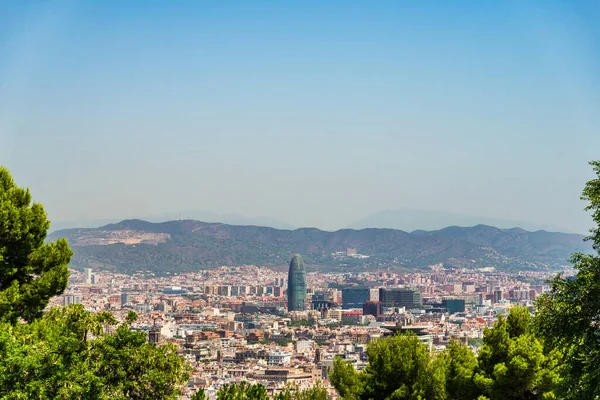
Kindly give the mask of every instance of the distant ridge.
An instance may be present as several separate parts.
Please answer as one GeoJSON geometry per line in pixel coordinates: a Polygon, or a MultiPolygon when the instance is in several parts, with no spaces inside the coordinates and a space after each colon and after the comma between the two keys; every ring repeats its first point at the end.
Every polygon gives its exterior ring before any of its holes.
{"type": "Polygon", "coordinates": [[[560,227],[550,225],[544,226],[533,224],[523,221],[467,215],[456,213],[441,211],[417,210],[400,209],[396,210],[386,210],[372,214],[349,225],[348,228],[355,229],[361,229],[369,227],[396,229],[403,230],[409,232],[417,230],[424,230],[429,231],[441,229],[448,226],[473,226],[481,224],[507,229],[518,227],[522,228],[528,231],[534,231],[543,230],[557,232],[565,232],[569,231],[560,227]]]}
{"type": "Polygon", "coordinates": [[[280,229],[295,229],[294,226],[284,221],[266,217],[248,217],[238,214],[221,214],[205,211],[198,211],[187,210],[179,212],[173,212],[142,217],[124,218],[118,218],[99,220],[86,220],[86,219],[70,221],[52,221],[51,228],[52,232],[61,230],[79,228],[93,228],[110,224],[117,223],[122,220],[137,219],[153,222],[159,222],[171,220],[190,219],[216,223],[225,223],[233,225],[251,225],[269,227],[280,229]]]}
{"type": "Polygon", "coordinates": [[[583,240],[583,235],[542,231],[530,232],[520,228],[502,229],[481,224],[470,227],[452,226],[433,231],[417,230],[411,233],[392,229],[367,228],[359,230],[347,229],[329,232],[313,228],[286,230],[249,225],[242,226],[186,220],[157,223],[135,220],[127,220],[97,228],[70,229],[53,232],[48,239],[66,237],[74,249],[73,266],[107,269],[128,273],[147,271],[157,274],[184,272],[224,265],[236,265],[249,264],[271,266],[284,266],[293,254],[302,253],[309,268],[345,271],[384,268],[400,269],[421,268],[440,263],[453,267],[479,268],[492,266],[501,270],[555,269],[568,264],[568,258],[574,252],[591,252],[591,245],[583,240]],[[355,248],[368,258],[345,256],[347,248],[355,248]]]}

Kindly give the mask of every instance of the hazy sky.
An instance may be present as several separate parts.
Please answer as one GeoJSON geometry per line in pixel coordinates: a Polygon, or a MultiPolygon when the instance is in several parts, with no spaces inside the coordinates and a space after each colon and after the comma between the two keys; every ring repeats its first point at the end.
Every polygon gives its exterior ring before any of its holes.
{"type": "Polygon", "coordinates": [[[555,225],[583,233],[592,225],[579,198],[584,182],[593,176],[587,160],[600,159],[600,2],[594,1],[300,1],[28,1],[7,0],[0,3],[0,163],[8,166],[20,186],[30,186],[36,200],[44,203],[52,220],[132,217],[184,210],[200,210],[277,218],[299,226],[339,228],[378,210],[404,208],[447,211],[555,225]]]}

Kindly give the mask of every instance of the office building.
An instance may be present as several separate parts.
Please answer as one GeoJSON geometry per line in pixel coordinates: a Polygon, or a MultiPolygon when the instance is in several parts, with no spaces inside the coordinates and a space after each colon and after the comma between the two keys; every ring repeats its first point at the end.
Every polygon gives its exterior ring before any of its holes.
{"type": "Polygon", "coordinates": [[[81,297],[77,295],[67,294],[69,295],[65,295],[63,299],[63,304],[66,306],[68,306],[72,304],[80,304],[81,302],[81,297]]]}
{"type": "Polygon", "coordinates": [[[150,330],[148,334],[148,342],[150,343],[154,343],[159,344],[161,341],[161,328],[155,325],[150,329],[150,330]]]}
{"type": "Polygon", "coordinates": [[[89,284],[93,283],[92,282],[92,269],[90,268],[84,268],[83,273],[83,275],[84,283],[89,284]]]}
{"type": "Polygon", "coordinates": [[[422,307],[422,301],[421,294],[417,291],[406,288],[379,288],[379,299],[384,307],[404,307],[407,309],[422,307]]]}
{"type": "Polygon", "coordinates": [[[493,299],[494,303],[496,303],[500,302],[504,299],[504,295],[502,290],[500,289],[494,289],[493,294],[493,299]]]}
{"type": "Polygon", "coordinates": [[[371,298],[371,289],[367,287],[348,287],[342,289],[342,309],[353,309],[355,308],[362,309],[363,304],[368,301],[375,300],[371,298]]]}
{"type": "Polygon", "coordinates": [[[127,293],[122,293],[121,296],[121,307],[131,305],[131,295],[127,293]]]}
{"type": "Polygon", "coordinates": [[[296,253],[291,260],[288,275],[288,311],[305,311],[306,284],[306,275],[304,263],[302,256],[296,253]]]}
{"type": "Polygon", "coordinates": [[[381,303],[378,301],[368,301],[363,304],[363,315],[371,315],[377,318],[378,317],[383,313],[381,303]]]}
{"type": "Polygon", "coordinates": [[[325,291],[321,292],[317,292],[312,295],[312,301],[313,309],[321,311],[323,310],[327,310],[331,308],[335,305],[335,300],[331,291],[325,291]]]}
{"type": "Polygon", "coordinates": [[[452,314],[465,311],[465,300],[463,299],[443,299],[442,302],[442,307],[444,307],[448,309],[448,314],[452,314]]]}
{"type": "Polygon", "coordinates": [[[225,285],[223,286],[219,286],[218,291],[219,296],[228,297],[232,296],[231,295],[231,286],[225,285]]]}

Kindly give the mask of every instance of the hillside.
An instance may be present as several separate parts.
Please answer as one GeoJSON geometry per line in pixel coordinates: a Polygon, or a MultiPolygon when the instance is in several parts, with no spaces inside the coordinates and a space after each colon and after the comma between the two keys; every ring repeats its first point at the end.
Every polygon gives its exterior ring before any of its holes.
{"type": "Polygon", "coordinates": [[[152,223],[139,220],[128,220],[94,229],[73,229],[54,232],[49,236],[50,240],[66,236],[74,250],[72,266],[114,270],[127,273],[147,271],[159,274],[190,271],[222,265],[237,265],[246,264],[282,266],[286,264],[293,253],[302,253],[308,265],[313,268],[344,271],[372,268],[419,268],[438,263],[475,268],[493,266],[501,270],[548,269],[566,265],[568,257],[574,252],[591,250],[591,245],[584,242],[581,235],[548,232],[544,231],[530,232],[518,228],[503,229],[482,225],[467,228],[450,227],[435,231],[416,231],[411,233],[389,229],[342,230],[329,232],[313,228],[286,230],[255,226],[239,226],[216,223],[206,223],[192,220],[152,223]],[[369,258],[344,256],[347,248],[356,248],[358,253],[369,258]]]}

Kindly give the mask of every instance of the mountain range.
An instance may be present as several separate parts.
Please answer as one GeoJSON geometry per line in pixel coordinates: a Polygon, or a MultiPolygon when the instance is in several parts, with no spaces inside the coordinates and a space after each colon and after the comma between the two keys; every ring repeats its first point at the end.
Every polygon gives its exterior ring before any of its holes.
{"type": "MultiPolygon", "coordinates": [[[[408,232],[419,230],[438,230],[450,226],[474,226],[480,224],[498,227],[504,229],[519,227],[529,231],[548,230],[546,231],[574,233],[565,228],[549,224],[541,225],[531,223],[526,221],[470,215],[445,211],[404,209],[394,209],[377,212],[355,221],[348,225],[341,223],[339,227],[351,229],[382,228],[402,230],[408,232]]],[[[128,218],[94,219],[81,218],[69,221],[52,221],[51,231],[75,228],[91,228],[119,222],[125,219],[140,219],[151,222],[159,222],[171,220],[188,219],[207,222],[222,223],[233,225],[253,225],[292,230],[298,228],[285,221],[268,217],[251,217],[236,213],[221,214],[209,211],[193,210],[186,210],[179,212],[171,212],[128,218]]]]}
{"type": "MultiPolygon", "coordinates": [[[[145,216],[140,218],[136,217],[133,219],[141,219],[151,222],[161,222],[171,220],[177,220],[182,218],[198,220],[207,222],[224,223],[234,225],[247,225],[266,226],[281,229],[295,229],[295,227],[287,222],[267,217],[250,217],[235,213],[223,214],[215,213],[210,211],[188,210],[180,212],[174,212],[157,214],[145,216]]],[[[51,227],[51,231],[55,231],[76,228],[91,228],[119,222],[125,218],[98,219],[93,219],[79,218],[81,219],[66,221],[52,221],[51,227]]]]}
{"type": "Polygon", "coordinates": [[[483,225],[468,227],[453,226],[433,231],[418,230],[410,233],[400,230],[371,228],[358,230],[346,229],[330,232],[312,228],[285,230],[251,225],[242,226],[186,220],[155,223],[139,220],[126,220],[97,228],[73,229],[56,231],[49,235],[49,240],[66,236],[75,252],[71,265],[78,268],[89,267],[127,273],[146,272],[160,275],[192,271],[224,265],[237,265],[250,264],[268,266],[285,266],[293,253],[302,253],[310,268],[331,271],[357,271],[369,269],[392,269],[399,270],[421,268],[441,263],[448,267],[482,268],[493,267],[499,270],[548,270],[567,265],[569,256],[574,252],[591,252],[591,245],[583,240],[582,235],[540,231],[531,232],[518,228],[504,229],[483,225]]]}
{"type": "Polygon", "coordinates": [[[549,224],[543,225],[534,224],[526,221],[470,215],[444,211],[403,209],[395,209],[381,211],[370,215],[355,222],[346,227],[351,229],[380,228],[398,229],[410,232],[417,230],[435,230],[442,229],[449,226],[474,226],[480,224],[494,226],[503,229],[507,229],[517,227],[530,231],[534,231],[543,230],[557,232],[570,232],[565,228],[549,224]]]}

